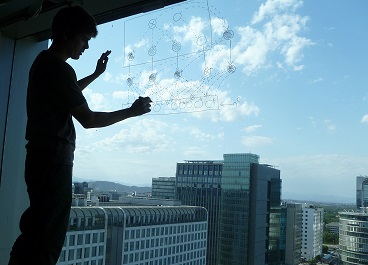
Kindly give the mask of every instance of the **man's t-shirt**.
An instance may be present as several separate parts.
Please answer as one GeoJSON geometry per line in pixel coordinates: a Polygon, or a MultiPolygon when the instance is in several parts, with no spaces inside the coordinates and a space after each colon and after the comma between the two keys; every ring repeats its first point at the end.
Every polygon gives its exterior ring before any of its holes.
{"type": "Polygon", "coordinates": [[[76,134],[70,111],[71,109],[85,103],[86,101],[77,83],[77,78],[74,70],[68,63],[58,58],[47,50],[40,53],[34,62],[30,70],[27,97],[27,117],[26,140],[28,140],[27,149],[39,150],[39,152],[50,152],[54,154],[56,158],[56,163],[63,164],[73,164],[76,134]]]}

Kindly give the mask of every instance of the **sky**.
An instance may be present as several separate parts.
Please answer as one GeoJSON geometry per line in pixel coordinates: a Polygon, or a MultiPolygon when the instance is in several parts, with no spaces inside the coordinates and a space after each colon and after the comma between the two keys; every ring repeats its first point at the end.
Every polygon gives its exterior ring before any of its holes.
{"type": "Polygon", "coordinates": [[[364,0],[318,1],[286,0],[235,0],[231,1],[211,0],[188,1],[152,12],[140,14],[98,26],[98,36],[90,41],[90,46],[78,61],[68,60],[80,78],[92,73],[100,55],[107,50],[112,50],[106,72],[83,91],[91,109],[95,111],[111,111],[128,107],[139,96],[149,96],[152,100],[152,111],[148,114],[126,120],[105,128],[84,130],[76,120],[77,140],[74,168],[74,179],[113,181],[127,185],[150,186],[152,178],[175,176],[176,163],[186,160],[222,160],[225,153],[252,153],[260,156],[260,163],[273,165],[280,170],[283,198],[323,197],[330,201],[339,200],[354,201],[356,176],[368,176],[368,88],[368,54],[367,50],[368,2],[364,0]]]}

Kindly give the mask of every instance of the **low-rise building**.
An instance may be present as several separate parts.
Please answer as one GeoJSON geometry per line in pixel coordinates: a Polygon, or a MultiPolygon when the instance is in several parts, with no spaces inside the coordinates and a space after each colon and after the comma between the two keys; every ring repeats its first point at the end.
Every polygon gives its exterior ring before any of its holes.
{"type": "Polygon", "coordinates": [[[61,254],[57,264],[80,265],[88,264],[95,265],[108,265],[141,264],[147,265],[160,264],[206,264],[207,224],[208,213],[204,207],[188,206],[165,207],[155,206],[123,206],[119,207],[72,207],[69,227],[61,254]]]}

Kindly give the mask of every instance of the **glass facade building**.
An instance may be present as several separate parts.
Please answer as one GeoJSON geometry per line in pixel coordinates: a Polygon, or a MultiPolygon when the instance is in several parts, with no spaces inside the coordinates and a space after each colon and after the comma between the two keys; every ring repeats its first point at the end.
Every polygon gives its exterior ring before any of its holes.
{"type": "Polygon", "coordinates": [[[352,212],[339,212],[340,217],[339,226],[339,238],[340,258],[339,265],[368,265],[368,212],[360,212],[356,213],[352,212]]]}
{"type": "Polygon", "coordinates": [[[281,202],[281,186],[280,171],[268,165],[263,165],[253,163],[255,164],[251,164],[250,179],[250,200],[248,243],[249,241],[247,264],[257,264],[280,265],[280,226],[281,210],[280,206],[281,202]]]}
{"type": "Polygon", "coordinates": [[[220,210],[219,223],[220,227],[219,236],[218,264],[247,264],[248,256],[248,246],[250,245],[248,241],[249,214],[250,198],[250,176],[251,164],[255,163],[258,164],[259,156],[252,154],[224,154],[222,178],[222,195],[220,203],[220,210]]]}
{"type": "Polygon", "coordinates": [[[221,183],[223,162],[219,161],[188,161],[181,163],[177,163],[176,175],[177,199],[180,200],[183,205],[204,206],[208,211],[208,230],[207,253],[207,264],[217,264],[216,257],[218,242],[218,225],[219,203],[221,195],[221,183]]]}
{"type": "Polygon", "coordinates": [[[176,197],[176,178],[174,177],[161,177],[157,178],[152,178],[152,198],[169,199],[175,199],[176,197]]]}
{"type": "Polygon", "coordinates": [[[358,176],[356,179],[356,206],[358,210],[363,207],[368,207],[368,177],[366,176],[358,176]]]}
{"type": "Polygon", "coordinates": [[[301,238],[302,234],[301,226],[302,228],[302,204],[292,203],[288,203],[281,206],[281,221],[280,244],[280,251],[281,259],[285,265],[296,265],[300,264],[301,253],[300,251],[302,242],[301,238]]]}
{"type": "Polygon", "coordinates": [[[280,194],[281,188],[280,171],[266,165],[260,165],[258,154],[224,154],[222,161],[188,161],[181,163],[177,163],[177,170],[176,174],[177,198],[185,205],[196,205],[205,207],[209,213],[208,226],[207,264],[245,264],[249,265],[278,264],[280,260],[279,249],[280,223],[280,194]]]}

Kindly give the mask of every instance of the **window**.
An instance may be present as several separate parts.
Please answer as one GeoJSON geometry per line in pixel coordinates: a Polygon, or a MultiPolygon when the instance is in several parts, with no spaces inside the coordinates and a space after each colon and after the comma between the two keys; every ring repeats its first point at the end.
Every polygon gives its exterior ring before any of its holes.
{"type": "Polygon", "coordinates": [[[69,246],[71,246],[75,245],[75,235],[70,235],[69,238],[69,246]]]}
{"type": "MultiPolygon", "coordinates": [[[[149,131],[154,135],[161,136],[169,142],[157,146],[170,146],[170,149],[165,149],[165,155],[170,154],[174,158],[180,161],[190,158],[182,157],[182,153],[170,151],[174,149],[182,150],[194,141],[198,141],[198,149],[194,148],[192,153],[197,153],[202,147],[207,154],[221,153],[221,149],[217,146],[226,146],[226,150],[239,150],[242,146],[246,150],[250,150],[256,139],[261,140],[265,147],[259,155],[271,161],[281,161],[285,157],[279,158],[282,154],[286,154],[289,149],[294,151],[291,153],[299,158],[292,161],[297,163],[284,163],[285,167],[291,167],[291,164],[293,164],[292,172],[297,172],[299,179],[298,187],[302,187],[309,191],[306,187],[309,183],[302,176],[302,165],[309,165],[314,174],[317,168],[316,164],[330,165],[330,163],[324,163],[325,159],[329,161],[334,158],[323,155],[317,157],[322,159],[316,163],[316,156],[304,154],[327,154],[329,150],[333,154],[341,152],[344,158],[346,154],[342,151],[338,150],[335,143],[338,142],[344,143],[343,139],[353,139],[350,132],[343,130],[345,124],[342,120],[344,115],[350,116],[345,109],[336,108],[342,106],[348,107],[347,98],[351,99],[350,104],[354,105],[354,110],[357,110],[354,117],[355,123],[351,122],[348,123],[350,129],[350,124],[354,124],[351,131],[357,132],[360,142],[365,142],[362,137],[365,133],[368,120],[365,105],[362,105],[362,97],[367,98],[363,80],[356,81],[349,72],[354,73],[354,76],[364,76],[365,64],[361,63],[367,60],[365,55],[345,56],[353,58],[347,62],[358,72],[348,70],[350,67],[342,68],[335,57],[341,57],[336,53],[337,47],[341,48],[348,45],[344,45],[342,36],[343,28],[354,28],[347,25],[339,28],[332,26],[329,30],[325,27],[319,27],[318,19],[322,20],[320,15],[314,11],[312,4],[307,1],[303,1],[303,4],[290,6],[283,8],[272,10],[271,15],[267,13],[262,15],[260,11],[262,5],[265,6],[268,2],[266,0],[259,2],[255,1],[250,4],[245,0],[242,7],[237,8],[245,11],[241,15],[235,10],[222,5],[219,9],[220,1],[216,1],[210,2],[214,9],[209,10],[217,10],[219,14],[223,11],[227,13],[222,16],[216,16],[211,12],[212,17],[217,19],[219,25],[221,21],[226,26],[222,32],[220,28],[213,28],[218,31],[210,31],[202,33],[213,33],[214,42],[207,37],[207,43],[222,46],[217,48],[221,50],[221,57],[226,57],[224,54],[229,51],[238,52],[244,46],[243,53],[231,53],[232,58],[230,60],[230,52],[227,60],[211,66],[211,70],[204,67],[217,58],[213,57],[208,61],[204,60],[209,58],[214,50],[212,46],[206,46],[203,42],[206,40],[198,38],[184,43],[185,35],[181,36],[183,41],[180,51],[173,51],[172,45],[176,44],[175,49],[179,49],[178,43],[172,42],[168,36],[176,35],[170,31],[166,32],[160,36],[155,35],[160,26],[159,24],[152,25],[155,29],[151,29],[143,18],[150,18],[150,14],[145,14],[137,18],[127,19],[121,24],[117,21],[107,26],[101,25],[100,34],[105,30],[112,33],[112,28],[122,28],[115,25],[127,25],[124,34],[126,33],[126,43],[123,43],[122,38],[119,38],[121,34],[116,34],[116,41],[122,50],[132,50],[126,54],[120,53],[116,56],[116,61],[112,60],[109,61],[109,72],[102,77],[101,83],[110,82],[111,87],[111,91],[106,92],[106,100],[111,104],[105,109],[114,109],[114,104],[121,104],[115,102],[112,95],[124,95],[120,92],[128,93],[133,91],[132,95],[141,94],[156,96],[154,106],[158,107],[157,102],[162,101],[160,96],[172,93],[171,87],[178,89],[179,85],[185,84],[184,78],[189,78],[188,72],[192,71],[192,66],[197,66],[197,72],[203,72],[195,81],[206,80],[206,82],[214,81],[214,84],[206,83],[196,88],[199,90],[205,86],[207,91],[214,92],[217,98],[215,103],[219,107],[219,111],[213,110],[201,109],[194,104],[199,103],[199,98],[192,102],[192,108],[199,108],[197,112],[186,114],[180,114],[174,117],[171,115],[157,115],[140,117],[123,127],[120,123],[116,125],[119,130],[126,132],[138,130],[138,125],[142,125],[142,134],[149,131]],[[143,38],[144,32],[148,32],[155,36],[155,41],[159,42],[159,36],[163,39],[167,39],[169,44],[161,43],[159,48],[168,54],[154,54],[155,50],[150,50],[150,43],[150,38],[143,38]],[[197,47],[195,45],[200,46],[198,49],[201,60],[202,61],[193,65],[180,55],[186,50],[197,47]],[[279,16],[292,17],[297,19],[279,26],[285,26],[279,28],[274,19],[279,16]],[[138,55],[145,55],[148,61],[152,63],[147,66],[137,66],[138,55]],[[277,35],[268,36],[264,30],[267,25],[270,32],[286,33],[283,36],[289,40],[279,39],[277,35]],[[257,45],[252,46],[252,43],[257,44],[261,40],[267,39],[274,42],[272,48],[267,46],[257,45]],[[290,122],[280,124],[275,121],[280,120],[274,117],[284,117],[285,112],[290,114],[290,122]],[[176,70],[184,66],[188,67],[181,72],[183,78],[178,81],[173,77],[176,70]],[[139,21],[143,25],[143,29],[135,28],[131,31],[128,26],[133,25],[135,21],[139,21]],[[226,121],[226,126],[222,129],[214,128],[211,121],[216,121],[218,124],[226,121]],[[259,47],[265,48],[264,53],[254,53],[261,57],[254,58],[250,52],[253,49],[260,52],[259,47]],[[249,42],[240,43],[242,35],[240,28],[244,31],[248,30],[249,35],[244,35],[244,39],[248,40],[249,42]],[[350,94],[348,87],[357,85],[358,94],[350,94]],[[189,130],[183,130],[186,134],[191,135],[191,141],[187,140],[187,136],[178,129],[188,125],[189,130]],[[219,65],[224,65],[229,68],[224,69],[226,76],[222,76],[218,69],[219,65]],[[171,77],[166,77],[163,71],[159,72],[159,67],[172,73],[171,77]],[[246,91],[235,88],[239,83],[250,89],[246,91]],[[245,128],[240,121],[249,120],[249,127],[245,128]],[[164,82],[174,82],[175,85],[165,87],[164,82]],[[145,77],[140,73],[148,73],[146,83],[141,80],[145,77]],[[329,145],[331,149],[327,150],[320,152],[319,148],[324,148],[329,145]],[[338,105],[331,100],[330,95],[334,95],[335,102],[340,101],[338,105]],[[298,28],[298,31],[292,31],[291,23],[298,28]],[[317,150],[312,149],[308,150],[309,146],[318,146],[317,150]],[[148,75],[153,74],[151,80],[154,83],[149,83],[148,75]],[[171,126],[170,119],[175,119],[176,124],[171,126]],[[292,109],[285,110],[283,105],[289,105],[292,109]],[[146,43],[138,45],[138,40],[144,40],[146,43]],[[156,77],[160,76],[160,80],[156,80],[153,71],[158,74],[156,77]],[[313,145],[313,143],[322,141],[323,145],[313,145]],[[312,143],[298,146],[293,143],[302,143],[312,143]],[[230,131],[226,128],[237,128],[237,131],[230,131]],[[223,87],[229,87],[231,91],[222,90],[223,87]],[[320,109],[316,107],[326,105],[326,109],[320,109]],[[134,33],[142,38],[135,40],[134,33]],[[118,78],[122,72],[124,77],[122,80],[118,78]],[[158,126],[150,126],[144,127],[145,123],[158,126]],[[298,46],[294,46],[296,40],[300,41],[298,46]],[[333,74],[336,72],[340,73],[340,78],[333,74]],[[262,117],[257,113],[262,108],[262,117]],[[216,85],[215,79],[222,81],[216,85]],[[270,37],[257,39],[257,36],[270,37]],[[178,60],[170,61],[171,56],[178,60]],[[353,96],[349,97],[349,95],[360,95],[360,100],[358,100],[359,96],[353,96]],[[200,117],[201,124],[195,120],[200,117]],[[328,65],[329,61],[334,62],[333,65],[328,65]],[[237,65],[231,65],[231,62],[237,62],[237,65]],[[284,151],[275,153],[273,150],[277,150],[284,151]],[[294,36],[293,40],[287,36],[294,36]],[[336,127],[334,123],[342,125],[336,127]],[[279,109],[274,106],[283,106],[279,109]],[[240,16],[247,19],[239,19],[240,16]],[[167,59],[171,63],[165,63],[167,59]],[[164,132],[160,128],[166,128],[164,132]],[[297,127],[298,133],[294,133],[297,127]],[[323,142],[320,138],[323,134],[323,142]],[[231,140],[229,135],[234,136],[231,140]],[[188,47],[190,43],[195,44],[188,47]],[[126,86],[122,88],[121,83],[126,86]],[[225,47],[223,51],[220,47],[225,47]],[[300,93],[300,97],[295,95],[300,93]],[[315,106],[311,110],[310,106],[315,106]],[[225,112],[227,116],[222,116],[225,112]],[[175,127],[175,132],[171,130],[175,127]],[[278,136],[278,131],[282,131],[278,136]],[[119,85],[116,84],[119,79],[119,85]],[[340,93],[345,90],[344,94],[340,93]],[[260,125],[263,121],[265,124],[260,125]],[[320,29],[324,28],[324,32],[320,29]],[[244,57],[248,58],[241,60],[244,57]],[[200,146],[200,143],[205,143],[200,146]]],[[[183,102],[177,102],[174,100],[175,96],[186,98],[196,97],[195,93],[188,93],[189,97],[185,97],[187,92],[182,90],[165,101],[165,107],[170,105],[166,110],[174,111],[179,108],[183,102]]],[[[184,18],[176,20],[175,15],[180,13],[167,14],[166,21],[168,26],[174,20],[176,28],[181,26],[185,29],[184,17],[187,9],[183,8],[183,13],[179,14],[184,18]]],[[[137,170],[137,165],[133,166],[126,163],[123,165],[116,163],[111,171],[120,172],[114,168],[120,168],[120,171],[131,172],[131,175],[138,174],[141,169],[137,170]]],[[[135,159],[136,153],[134,147],[135,140],[126,136],[127,146],[131,146],[135,151],[128,152],[126,159],[135,159]],[[134,144],[129,145],[129,138],[134,144]]],[[[87,163],[97,167],[99,164],[101,167],[113,164],[104,157],[99,161],[91,162],[86,158],[87,163]]],[[[214,179],[214,182],[219,183],[218,189],[222,185],[220,179],[221,174],[227,170],[216,165],[214,169],[215,175],[220,177],[214,179]]],[[[206,175],[206,172],[212,172],[212,169],[207,169],[193,164],[193,174],[206,175]]],[[[167,165],[164,160],[163,156],[156,154],[149,163],[156,165],[167,165]]],[[[105,137],[104,132],[98,131],[100,138],[108,139],[112,140],[121,139],[115,132],[105,137]]],[[[235,170],[234,180],[239,175],[246,175],[248,169],[239,168],[235,170]]],[[[178,174],[186,174],[192,172],[181,165],[177,167],[178,174]]],[[[97,88],[92,86],[86,95],[91,97],[98,92],[97,88]]],[[[210,25],[200,13],[196,13],[193,17],[201,18],[204,25],[210,25]]],[[[80,139],[88,135],[83,129],[77,128],[80,139]]],[[[286,190],[292,191],[296,189],[291,188],[287,182],[283,182],[283,192],[286,190]]],[[[101,44],[98,36],[96,39],[96,46],[103,47],[106,43],[105,37],[101,44]]],[[[305,215],[303,219],[304,226],[308,225],[308,216],[309,212],[305,210],[305,215]]],[[[287,179],[288,175],[283,175],[284,172],[290,172],[290,168],[287,170],[281,169],[282,178],[287,179]]],[[[81,140],[80,147],[88,147],[90,144],[81,140]]],[[[174,243],[178,241],[183,242],[184,238],[174,237],[174,243]]],[[[321,8],[327,11],[328,3],[323,3],[321,8]]],[[[357,41],[350,41],[362,49],[362,45],[357,41]]],[[[359,144],[355,144],[362,154],[365,152],[359,144]]],[[[113,151],[105,157],[117,157],[113,151]]],[[[197,187],[201,189],[205,181],[201,180],[197,187]]],[[[201,99],[206,98],[210,94],[201,93],[201,99]]],[[[339,20],[336,19],[328,22],[335,23],[340,25],[339,20]]],[[[152,236],[159,235],[158,231],[152,230],[152,236]]],[[[144,237],[143,233],[134,235],[138,238],[144,237]]],[[[350,147],[343,144],[341,150],[345,148],[350,149],[350,147]]],[[[203,104],[210,104],[214,101],[209,100],[203,104]]],[[[328,186],[318,182],[319,187],[328,186]]],[[[185,18],[191,20],[192,13],[185,18]]],[[[197,12],[193,6],[190,7],[193,12],[197,12]]],[[[347,153],[354,153],[359,151],[351,150],[347,153]]],[[[150,230],[147,230],[147,236],[150,237],[150,230]]],[[[76,66],[82,70],[87,67],[76,66]]],[[[76,169],[81,166],[76,163],[75,167],[76,169]]],[[[346,161],[354,161],[355,159],[346,159],[346,161]]],[[[104,152],[108,152],[109,148],[105,148],[104,152]]],[[[180,6],[188,7],[186,3],[180,6]]],[[[91,45],[90,52],[92,53],[93,46],[91,45]]],[[[120,145],[114,145],[118,150],[120,145]]],[[[307,236],[307,231],[305,226],[305,236],[307,236]]],[[[350,33],[346,35],[350,40],[350,33]]],[[[346,66],[345,61],[340,64],[346,66]]],[[[327,172],[334,172],[333,167],[332,169],[327,172]]],[[[364,15],[361,19],[365,22],[364,15]]],[[[176,33],[180,36],[179,29],[176,33]]],[[[77,161],[83,165],[83,161],[77,161]]],[[[160,29],[165,28],[162,24],[160,29]]],[[[350,166],[347,168],[354,168],[354,166],[350,166]]],[[[125,239],[129,238],[127,233],[125,239]]],[[[331,12],[324,12],[330,15],[331,12]]],[[[158,137],[157,142],[162,138],[158,137]]],[[[175,73],[177,78],[179,73],[175,73]]],[[[151,114],[155,114],[153,109],[151,114]]],[[[220,155],[219,159],[224,159],[220,155]]],[[[338,17],[337,12],[334,16],[338,17]]],[[[363,161],[361,158],[356,160],[363,161]]],[[[234,159],[233,163],[238,162],[234,159]]],[[[319,180],[323,181],[322,176],[319,180]]],[[[292,176],[294,179],[298,176],[292,176]]],[[[177,230],[172,232],[176,234],[177,230]]],[[[328,179],[329,175],[324,178],[328,179]]],[[[204,237],[203,233],[200,238],[204,237]]],[[[199,5],[202,1],[198,1],[199,5]]],[[[340,10],[341,14],[345,14],[340,10]]],[[[159,12],[155,14],[163,14],[159,12]]],[[[357,35],[353,35],[358,39],[357,35]]],[[[205,106],[209,109],[209,105],[205,106]]],[[[344,163],[344,159],[340,159],[344,163]]],[[[204,184],[203,188],[207,188],[204,184]]]]}

